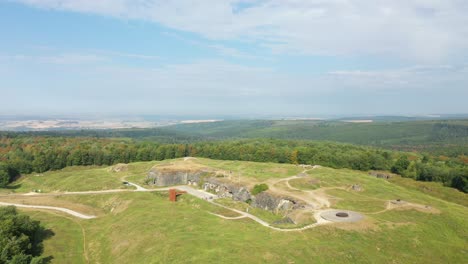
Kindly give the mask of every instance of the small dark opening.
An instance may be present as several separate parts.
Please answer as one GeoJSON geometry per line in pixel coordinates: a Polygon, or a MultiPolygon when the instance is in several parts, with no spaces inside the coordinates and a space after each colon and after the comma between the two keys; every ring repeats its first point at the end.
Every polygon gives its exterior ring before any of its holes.
{"type": "Polygon", "coordinates": [[[343,212],[340,212],[336,213],[336,216],[339,217],[348,217],[349,216],[348,213],[343,212]]]}

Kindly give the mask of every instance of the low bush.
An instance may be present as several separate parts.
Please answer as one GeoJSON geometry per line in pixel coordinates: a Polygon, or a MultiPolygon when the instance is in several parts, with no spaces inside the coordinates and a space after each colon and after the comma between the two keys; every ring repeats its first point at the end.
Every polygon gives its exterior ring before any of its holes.
{"type": "Polygon", "coordinates": [[[251,193],[254,195],[256,195],[269,189],[268,185],[266,184],[258,184],[253,187],[255,188],[253,188],[251,193]]]}

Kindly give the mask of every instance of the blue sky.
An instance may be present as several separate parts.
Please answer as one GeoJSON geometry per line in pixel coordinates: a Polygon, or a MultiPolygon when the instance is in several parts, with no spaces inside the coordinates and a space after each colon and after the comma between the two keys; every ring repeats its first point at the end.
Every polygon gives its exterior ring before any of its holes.
{"type": "Polygon", "coordinates": [[[374,1],[302,0],[214,0],[168,1],[146,0],[135,1],[117,0],[19,0],[0,2],[0,91],[3,99],[0,105],[0,114],[105,114],[250,115],[315,116],[338,115],[375,115],[451,113],[468,113],[468,27],[468,2],[458,0],[443,0],[374,1]]]}

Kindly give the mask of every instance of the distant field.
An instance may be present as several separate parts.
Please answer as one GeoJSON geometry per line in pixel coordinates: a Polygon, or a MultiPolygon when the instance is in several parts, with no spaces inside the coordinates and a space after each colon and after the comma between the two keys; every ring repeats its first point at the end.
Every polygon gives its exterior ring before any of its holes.
{"type": "MultiPolygon", "coordinates": [[[[229,214],[225,210],[188,195],[182,195],[177,203],[167,202],[167,193],[138,193],[134,192],[107,194],[52,196],[42,199],[23,197],[17,198],[27,204],[47,203],[51,205],[67,207],[86,213],[95,214],[98,218],[90,220],[80,220],[64,214],[47,211],[38,212],[22,210],[54,231],[55,235],[45,241],[45,255],[52,255],[55,263],[86,263],[86,258],[92,263],[305,263],[364,263],[463,263],[468,256],[467,195],[439,184],[419,182],[401,178],[396,178],[389,181],[372,177],[363,172],[341,169],[320,168],[308,171],[308,176],[304,178],[313,185],[298,183],[301,188],[315,190],[322,188],[333,202],[332,207],[357,211],[365,214],[365,220],[355,224],[336,224],[318,227],[298,232],[280,232],[266,228],[249,219],[229,220],[221,219],[208,213],[229,214]],[[431,207],[431,211],[425,212],[411,208],[385,211],[387,199],[398,199],[431,207]],[[359,184],[363,189],[358,192],[348,190],[351,184],[359,184]]],[[[108,168],[75,168],[42,175],[42,181],[28,180],[37,176],[29,175],[21,180],[28,189],[41,187],[51,191],[57,189],[64,190],[60,185],[70,183],[68,189],[80,182],[80,177],[90,177],[85,181],[81,181],[80,190],[121,187],[121,177],[128,176],[135,180],[143,181],[147,170],[158,162],[143,162],[129,165],[126,172],[108,172],[108,168]],[[106,178],[91,181],[94,176],[106,178]]],[[[241,180],[266,181],[290,177],[303,170],[298,166],[267,163],[238,162],[198,159],[193,161],[207,166],[231,171],[242,176],[241,180]]],[[[258,212],[258,216],[271,223],[277,219],[272,213],[258,212]]],[[[242,204],[233,205],[230,200],[224,202],[242,210],[242,204]]],[[[181,160],[172,160],[165,163],[181,162],[181,160]]]]}

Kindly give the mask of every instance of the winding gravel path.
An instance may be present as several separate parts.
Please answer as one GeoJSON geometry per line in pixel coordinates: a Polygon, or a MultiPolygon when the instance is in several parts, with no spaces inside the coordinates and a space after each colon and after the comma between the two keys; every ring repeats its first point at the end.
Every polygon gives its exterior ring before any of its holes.
{"type": "Polygon", "coordinates": [[[300,228],[281,228],[272,226],[267,222],[255,216],[245,212],[232,208],[210,201],[213,204],[238,213],[241,216],[235,217],[227,217],[220,215],[212,213],[209,214],[211,214],[227,220],[233,220],[245,218],[249,218],[255,221],[263,226],[277,231],[286,232],[297,231],[301,231],[316,227],[320,225],[322,225],[332,223],[331,221],[328,221],[322,218],[321,215],[322,212],[328,210],[321,210],[314,213],[314,218],[315,218],[317,222],[300,228]]]}
{"type": "Polygon", "coordinates": [[[229,217],[218,214],[213,213],[209,212],[208,213],[221,218],[228,220],[235,220],[245,218],[247,217],[245,215],[241,215],[236,217],[229,217]]]}
{"type": "MultiPolygon", "coordinates": [[[[265,227],[278,231],[285,232],[300,231],[331,223],[331,222],[324,219],[319,215],[326,210],[318,210],[313,214],[317,222],[300,228],[281,228],[272,226],[267,222],[249,213],[225,206],[215,202],[214,201],[218,196],[205,191],[196,189],[186,185],[175,186],[153,189],[146,189],[134,183],[128,182],[128,184],[137,188],[134,190],[116,189],[112,190],[92,191],[71,192],[53,193],[31,193],[25,194],[3,195],[4,196],[45,196],[68,195],[99,194],[126,192],[152,192],[167,191],[170,189],[178,189],[186,192],[191,195],[207,201],[214,205],[233,211],[239,214],[241,216],[233,217],[228,217],[212,213],[211,214],[224,219],[233,220],[245,218],[249,218],[265,227]]],[[[66,208],[49,206],[31,205],[19,204],[0,202],[0,206],[15,206],[25,208],[42,209],[60,211],[82,219],[92,219],[97,217],[95,216],[82,214],[80,213],[66,208]]],[[[293,176],[286,179],[284,179],[274,182],[277,183],[285,180],[288,181],[291,179],[298,178],[297,176],[293,176]]],[[[314,199],[318,200],[316,195],[314,195],[314,199]]]]}
{"type": "Polygon", "coordinates": [[[0,202],[0,206],[14,206],[22,208],[26,208],[41,209],[51,210],[60,211],[71,215],[82,219],[91,219],[96,218],[96,216],[90,215],[86,215],[66,208],[49,206],[30,205],[20,204],[10,203],[0,202]]]}
{"type": "Polygon", "coordinates": [[[317,190],[302,190],[291,186],[289,182],[290,180],[304,178],[299,175],[304,174],[313,169],[318,168],[314,166],[312,169],[307,169],[303,171],[297,175],[291,176],[287,178],[276,179],[272,179],[267,182],[271,191],[278,193],[298,199],[303,201],[317,210],[325,208],[330,208],[331,204],[326,195],[321,189],[317,190]],[[281,183],[284,183],[289,190],[276,186],[281,183]]]}
{"type": "Polygon", "coordinates": [[[130,182],[127,181],[128,184],[132,186],[136,187],[136,191],[147,191],[149,190],[141,186],[134,183],[130,182]]]}
{"type": "MultiPolygon", "coordinates": [[[[69,195],[104,194],[112,193],[131,192],[154,192],[167,191],[170,189],[177,189],[185,191],[189,194],[205,200],[211,200],[217,198],[217,196],[207,192],[200,190],[195,189],[186,185],[160,188],[156,189],[147,189],[140,186],[134,183],[128,182],[129,185],[136,187],[136,189],[134,190],[117,189],[111,190],[91,191],[69,192],[45,193],[30,193],[20,194],[0,195],[0,197],[25,196],[50,196],[69,195]]],[[[83,214],[66,208],[50,206],[34,205],[18,204],[14,203],[0,202],[0,206],[14,206],[22,208],[40,209],[60,211],[82,219],[91,219],[96,218],[96,216],[88,215],[83,214]]]]}

